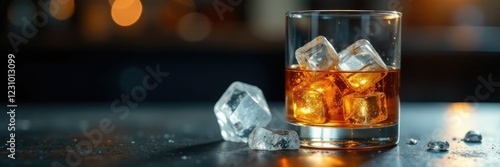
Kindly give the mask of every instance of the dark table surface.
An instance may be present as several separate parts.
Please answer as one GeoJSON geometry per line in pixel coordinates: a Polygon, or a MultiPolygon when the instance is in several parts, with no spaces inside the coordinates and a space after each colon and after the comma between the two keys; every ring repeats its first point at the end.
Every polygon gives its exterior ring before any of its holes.
{"type": "MultiPolygon", "coordinates": [[[[479,103],[475,104],[455,103],[403,103],[401,107],[400,130],[400,142],[397,146],[372,150],[327,150],[303,148],[293,151],[260,151],[252,150],[244,143],[227,142],[222,140],[213,110],[213,103],[180,103],[174,104],[143,103],[129,109],[128,115],[124,115],[125,108],[111,109],[111,104],[34,105],[18,105],[16,115],[16,151],[15,160],[7,158],[8,151],[6,141],[9,140],[7,128],[8,115],[4,114],[0,117],[0,125],[5,125],[0,132],[0,156],[1,166],[183,166],[229,166],[233,167],[248,166],[416,166],[500,166],[500,103],[479,103]],[[449,150],[444,152],[427,152],[426,143],[433,139],[447,140],[450,144],[449,150]],[[473,129],[481,131],[483,135],[483,143],[467,143],[460,141],[468,131],[473,129]],[[419,144],[413,145],[405,144],[411,138],[417,139],[419,144]]],[[[273,116],[272,127],[287,127],[283,121],[284,103],[269,103],[273,116]]]]}

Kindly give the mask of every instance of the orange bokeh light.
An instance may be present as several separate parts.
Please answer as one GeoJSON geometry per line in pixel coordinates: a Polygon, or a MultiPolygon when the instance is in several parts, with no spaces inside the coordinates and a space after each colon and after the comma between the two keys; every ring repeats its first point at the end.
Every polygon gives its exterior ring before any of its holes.
{"type": "Polygon", "coordinates": [[[73,14],[75,10],[75,5],[74,0],[51,0],[50,5],[50,13],[55,19],[62,20],[66,20],[70,18],[73,14]]]}
{"type": "Polygon", "coordinates": [[[212,24],[208,17],[201,13],[190,13],[181,18],[177,26],[177,32],[180,37],[185,40],[188,41],[192,42],[201,41],[209,36],[212,30],[212,24]]]}
{"type": "Polygon", "coordinates": [[[111,13],[112,17],[116,24],[120,25],[121,26],[129,26],[137,22],[139,19],[142,13],[142,4],[140,0],[115,0],[112,6],[111,13]]]}
{"type": "Polygon", "coordinates": [[[87,9],[93,9],[91,10],[86,10],[82,11],[82,30],[85,37],[89,40],[95,42],[100,42],[104,41],[108,38],[109,34],[111,17],[108,15],[110,8],[100,1],[90,1],[83,6],[87,9]]]}
{"type": "Polygon", "coordinates": [[[193,1],[191,0],[170,0],[172,1],[168,1],[165,6],[165,14],[168,19],[178,20],[181,17],[189,13],[194,12],[195,8],[195,5],[193,1]]]}
{"type": "Polygon", "coordinates": [[[175,33],[177,25],[181,18],[186,15],[195,12],[195,3],[191,0],[170,0],[165,2],[165,4],[160,12],[160,17],[159,17],[157,22],[165,32],[171,33],[175,33]]]}

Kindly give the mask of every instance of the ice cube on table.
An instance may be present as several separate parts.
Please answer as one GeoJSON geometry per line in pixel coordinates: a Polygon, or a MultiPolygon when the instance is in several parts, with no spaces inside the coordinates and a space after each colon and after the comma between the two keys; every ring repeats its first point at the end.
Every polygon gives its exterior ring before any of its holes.
{"type": "Polygon", "coordinates": [[[332,117],[338,113],[341,109],[340,101],[341,99],[341,93],[339,88],[334,84],[333,79],[327,78],[311,83],[307,82],[303,82],[299,85],[293,89],[294,115],[296,119],[304,122],[321,124],[329,121],[329,117],[332,117]]]}
{"type": "Polygon", "coordinates": [[[353,73],[342,73],[341,77],[351,88],[359,92],[366,90],[382,79],[386,75],[388,70],[385,64],[379,55],[370,43],[370,42],[364,39],[362,39],[357,41],[339,53],[339,62],[336,68],[341,71],[347,71],[353,73]]]}
{"type": "Polygon", "coordinates": [[[218,123],[221,129],[221,134],[224,140],[236,142],[247,142],[250,134],[255,127],[264,127],[268,125],[272,118],[268,105],[262,92],[258,87],[237,81],[231,84],[214,106],[214,112],[218,120],[218,123]]]}
{"type": "Polygon", "coordinates": [[[431,140],[427,145],[429,150],[434,151],[447,151],[449,147],[449,143],[447,141],[443,140],[431,140]]]}
{"type": "Polygon", "coordinates": [[[344,118],[347,123],[358,125],[369,125],[381,122],[387,119],[388,115],[386,108],[386,97],[384,93],[380,92],[373,92],[375,93],[361,94],[355,93],[344,96],[342,99],[344,114],[344,118]]]}
{"type": "Polygon", "coordinates": [[[295,55],[298,62],[301,67],[306,69],[315,71],[320,70],[328,70],[333,69],[338,62],[338,57],[337,53],[332,45],[328,41],[324,36],[318,36],[311,41],[296,50],[295,55]]]}
{"type": "Polygon", "coordinates": [[[256,127],[250,135],[248,144],[251,149],[264,150],[270,151],[283,150],[289,149],[290,150],[299,149],[300,145],[300,141],[298,135],[295,131],[291,130],[283,130],[266,128],[260,127],[256,127]]]}

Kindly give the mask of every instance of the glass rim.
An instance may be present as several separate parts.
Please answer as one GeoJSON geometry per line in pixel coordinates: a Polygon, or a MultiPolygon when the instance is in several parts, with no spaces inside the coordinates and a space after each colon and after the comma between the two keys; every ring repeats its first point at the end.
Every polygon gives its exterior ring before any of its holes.
{"type": "Polygon", "coordinates": [[[384,16],[389,15],[401,17],[402,13],[398,11],[382,10],[292,10],[294,11],[289,11],[284,14],[288,17],[294,15],[309,16],[313,14],[324,15],[345,16],[353,16],[374,15],[380,15],[384,16]]]}

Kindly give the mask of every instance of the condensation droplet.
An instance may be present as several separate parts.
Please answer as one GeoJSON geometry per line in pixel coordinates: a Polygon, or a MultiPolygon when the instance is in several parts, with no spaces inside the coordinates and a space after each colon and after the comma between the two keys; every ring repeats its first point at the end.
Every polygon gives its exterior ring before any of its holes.
{"type": "Polygon", "coordinates": [[[438,151],[447,151],[449,147],[449,143],[447,141],[441,140],[443,141],[439,140],[433,140],[431,141],[427,144],[428,148],[428,149],[438,151]]]}
{"type": "Polygon", "coordinates": [[[482,138],[482,136],[480,132],[475,130],[472,130],[468,132],[467,133],[464,138],[463,141],[468,142],[481,142],[482,138]]]}
{"type": "Polygon", "coordinates": [[[407,144],[412,145],[416,145],[418,142],[416,139],[410,138],[407,143],[407,144]]]}

